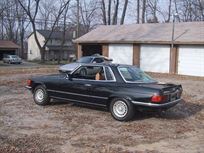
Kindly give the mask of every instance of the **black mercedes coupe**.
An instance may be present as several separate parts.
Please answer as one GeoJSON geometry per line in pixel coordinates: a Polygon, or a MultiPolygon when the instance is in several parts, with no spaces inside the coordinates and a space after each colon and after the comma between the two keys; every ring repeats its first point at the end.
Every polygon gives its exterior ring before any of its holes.
{"type": "Polygon", "coordinates": [[[169,84],[160,83],[153,79],[138,68],[134,66],[117,64],[104,64],[83,64],[78,67],[70,73],[57,74],[42,76],[34,77],[28,80],[26,88],[28,88],[33,93],[33,97],[36,104],[41,105],[45,105],[49,103],[50,99],[54,99],[67,100],[71,102],[97,106],[108,108],[115,119],[121,121],[127,121],[132,119],[135,113],[135,108],[165,110],[175,105],[181,101],[182,87],[181,85],[169,84]]]}

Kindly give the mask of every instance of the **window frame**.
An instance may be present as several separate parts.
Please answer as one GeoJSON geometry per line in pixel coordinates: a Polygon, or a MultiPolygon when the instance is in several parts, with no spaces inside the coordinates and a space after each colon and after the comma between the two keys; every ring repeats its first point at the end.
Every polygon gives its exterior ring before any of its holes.
{"type": "Polygon", "coordinates": [[[100,82],[98,81],[103,82],[116,82],[116,78],[112,70],[109,66],[97,65],[81,65],[79,66],[69,74],[73,75],[78,69],[80,69],[82,67],[90,67],[88,66],[97,67],[103,67],[104,74],[105,78],[105,80],[95,80],[88,79],[74,78],[71,79],[75,80],[80,80],[89,81],[100,82]],[[108,67],[111,74],[113,78],[113,80],[107,80],[106,71],[105,67],[108,67]]]}

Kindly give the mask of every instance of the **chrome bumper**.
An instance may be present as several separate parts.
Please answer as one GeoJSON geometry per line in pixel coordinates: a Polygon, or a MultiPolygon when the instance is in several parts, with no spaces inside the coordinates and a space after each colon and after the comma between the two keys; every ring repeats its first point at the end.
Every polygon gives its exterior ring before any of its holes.
{"type": "Polygon", "coordinates": [[[25,86],[25,88],[31,90],[32,88],[33,87],[27,86],[25,86]]]}
{"type": "Polygon", "coordinates": [[[151,103],[140,102],[136,101],[132,101],[132,103],[136,105],[149,107],[156,108],[166,108],[171,107],[175,105],[181,101],[181,99],[177,99],[177,100],[166,103],[161,104],[151,103]]]}

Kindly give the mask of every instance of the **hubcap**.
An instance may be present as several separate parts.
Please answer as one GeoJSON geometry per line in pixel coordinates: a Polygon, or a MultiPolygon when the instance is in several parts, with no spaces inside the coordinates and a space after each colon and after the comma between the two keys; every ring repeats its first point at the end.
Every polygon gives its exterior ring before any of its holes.
{"type": "Polygon", "coordinates": [[[127,112],[128,112],[128,108],[125,102],[121,101],[116,101],[113,106],[113,110],[114,114],[118,117],[122,117],[126,116],[127,112]]]}
{"type": "Polygon", "coordinates": [[[35,98],[38,102],[42,102],[44,98],[44,93],[42,89],[37,89],[36,93],[35,94],[35,98]]]}

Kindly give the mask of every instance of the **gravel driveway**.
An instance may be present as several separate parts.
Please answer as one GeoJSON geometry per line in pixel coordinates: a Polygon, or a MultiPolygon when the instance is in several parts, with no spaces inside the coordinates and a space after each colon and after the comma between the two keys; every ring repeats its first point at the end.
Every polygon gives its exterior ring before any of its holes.
{"type": "Polygon", "coordinates": [[[183,101],[169,110],[160,114],[156,113],[142,113],[138,112],[133,121],[129,122],[118,122],[111,117],[110,113],[104,110],[80,106],[62,101],[53,101],[50,105],[42,107],[34,104],[31,93],[24,88],[25,84],[25,80],[31,76],[40,75],[45,73],[33,71],[34,73],[29,72],[10,74],[0,74],[0,153],[11,153],[15,152],[22,153],[40,153],[44,152],[51,153],[81,153],[91,152],[95,153],[99,152],[104,153],[127,153],[129,152],[142,153],[146,152],[153,153],[163,152],[168,153],[200,153],[204,151],[204,78],[184,77],[169,75],[150,74],[156,79],[163,82],[172,82],[182,84],[184,89],[183,101]]]}

